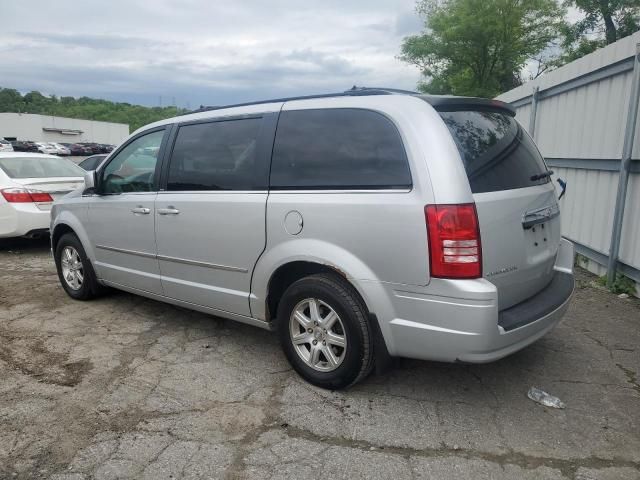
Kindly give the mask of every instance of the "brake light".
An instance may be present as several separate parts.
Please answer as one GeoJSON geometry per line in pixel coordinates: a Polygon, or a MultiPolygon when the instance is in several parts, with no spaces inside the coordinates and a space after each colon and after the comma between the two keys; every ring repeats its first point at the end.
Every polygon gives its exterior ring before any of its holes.
{"type": "Polygon", "coordinates": [[[21,188],[8,188],[0,190],[5,200],[10,203],[40,203],[53,202],[53,199],[49,193],[21,188]]]}
{"type": "Polygon", "coordinates": [[[425,206],[425,216],[427,227],[429,251],[430,271],[432,277],[457,279],[468,278],[478,278],[482,276],[482,255],[478,219],[475,204],[431,205],[425,206]]]}

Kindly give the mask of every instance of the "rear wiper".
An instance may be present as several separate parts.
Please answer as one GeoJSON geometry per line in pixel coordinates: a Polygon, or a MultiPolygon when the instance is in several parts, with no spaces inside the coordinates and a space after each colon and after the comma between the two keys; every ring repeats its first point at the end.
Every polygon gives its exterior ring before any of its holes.
{"type": "Polygon", "coordinates": [[[555,173],[551,170],[548,170],[545,172],[533,175],[530,178],[531,181],[536,181],[545,178],[549,177],[555,173]]]}

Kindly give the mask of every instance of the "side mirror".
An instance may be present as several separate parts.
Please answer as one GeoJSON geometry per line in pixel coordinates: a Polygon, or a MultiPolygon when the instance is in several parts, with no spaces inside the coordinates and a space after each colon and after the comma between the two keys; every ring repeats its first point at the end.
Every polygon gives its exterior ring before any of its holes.
{"type": "Polygon", "coordinates": [[[96,189],[97,182],[96,175],[96,170],[88,170],[90,171],[85,171],[84,176],[85,189],[84,192],[87,193],[95,193],[96,189]]]}

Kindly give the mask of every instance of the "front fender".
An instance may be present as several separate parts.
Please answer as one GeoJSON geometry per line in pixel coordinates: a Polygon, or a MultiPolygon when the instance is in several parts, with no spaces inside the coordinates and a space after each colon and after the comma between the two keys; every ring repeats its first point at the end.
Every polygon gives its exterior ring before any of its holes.
{"type": "Polygon", "coordinates": [[[58,205],[54,204],[52,211],[51,233],[52,239],[55,234],[55,229],[63,225],[70,227],[78,237],[89,259],[93,262],[95,261],[95,254],[93,246],[90,241],[87,233],[83,225],[83,221],[87,215],[87,206],[78,204],[76,205],[70,205],[64,204],[64,209],[62,205],[58,205]]]}

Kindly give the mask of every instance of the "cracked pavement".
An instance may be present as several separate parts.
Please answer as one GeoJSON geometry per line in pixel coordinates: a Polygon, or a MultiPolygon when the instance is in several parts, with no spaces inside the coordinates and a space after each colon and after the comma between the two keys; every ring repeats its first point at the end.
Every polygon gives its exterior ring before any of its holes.
{"type": "Polygon", "coordinates": [[[591,274],[579,270],[575,297],[563,323],[536,344],[501,361],[485,365],[444,364],[406,360],[384,375],[373,376],[345,392],[324,391],[304,383],[289,367],[273,333],[119,292],[91,302],[74,302],[60,289],[46,241],[34,242],[19,240],[0,243],[0,479],[50,478],[60,480],[133,478],[156,479],[230,478],[235,479],[293,478],[405,478],[640,479],[640,300],[621,299],[597,287],[591,274]],[[561,398],[568,407],[564,410],[547,409],[527,399],[526,392],[533,385],[561,398]]]}

